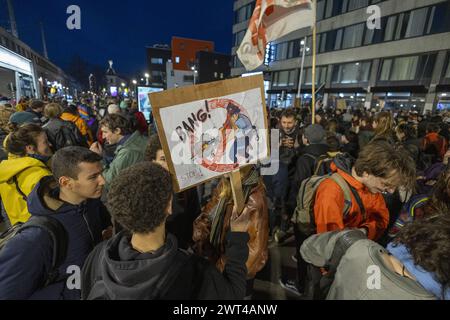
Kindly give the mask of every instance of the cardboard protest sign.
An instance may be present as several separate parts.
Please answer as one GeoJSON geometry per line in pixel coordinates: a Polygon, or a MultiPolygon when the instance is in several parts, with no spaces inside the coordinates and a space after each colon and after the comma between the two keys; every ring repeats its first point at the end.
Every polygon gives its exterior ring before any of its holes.
{"type": "Polygon", "coordinates": [[[262,74],[252,77],[240,78],[169,90],[150,94],[150,98],[152,105],[160,139],[166,159],[173,177],[176,191],[179,192],[238,169],[245,165],[252,164],[269,156],[268,135],[268,128],[262,74]]]}

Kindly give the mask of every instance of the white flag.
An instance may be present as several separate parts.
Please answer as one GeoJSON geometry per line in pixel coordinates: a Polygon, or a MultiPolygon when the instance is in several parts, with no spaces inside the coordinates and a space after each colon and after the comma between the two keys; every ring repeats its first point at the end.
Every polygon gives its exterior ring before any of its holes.
{"type": "Polygon", "coordinates": [[[247,70],[251,70],[255,69],[263,63],[267,43],[277,39],[289,33],[302,28],[312,26],[314,22],[313,15],[312,4],[312,0],[257,0],[254,12],[251,18],[248,29],[242,42],[237,52],[239,58],[247,70]]]}

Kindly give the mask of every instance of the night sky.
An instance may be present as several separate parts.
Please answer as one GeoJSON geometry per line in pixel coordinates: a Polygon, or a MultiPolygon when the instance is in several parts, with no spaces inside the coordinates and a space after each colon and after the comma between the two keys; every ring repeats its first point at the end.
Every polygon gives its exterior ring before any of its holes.
{"type": "MultiPolygon", "coordinates": [[[[19,33],[19,38],[41,54],[42,48],[39,25],[39,21],[43,21],[46,34],[47,48],[50,60],[65,70],[73,55],[79,55],[89,63],[107,67],[107,60],[112,58],[116,72],[129,76],[141,74],[147,69],[145,46],[151,46],[158,43],[169,44],[172,36],[177,36],[214,41],[216,51],[231,54],[233,13],[233,0],[182,0],[169,1],[141,0],[137,1],[111,0],[13,0],[14,9],[19,33]],[[75,4],[81,8],[81,30],[67,30],[66,21],[69,16],[66,12],[68,6],[75,4]]],[[[7,13],[6,0],[0,0],[0,26],[10,28],[7,24],[8,17],[7,13]]]]}

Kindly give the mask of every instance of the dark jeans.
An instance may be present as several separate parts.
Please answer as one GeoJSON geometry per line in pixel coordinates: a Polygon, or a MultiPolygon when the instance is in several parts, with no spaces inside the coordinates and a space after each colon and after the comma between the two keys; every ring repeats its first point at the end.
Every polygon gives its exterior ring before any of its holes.
{"type": "Polygon", "coordinates": [[[289,221],[282,217],[286,214],[286,202],[289,184],[289,176],[288,165],[280,161],[278,173],[272,177],[272,189],[274,209],[273,212],[273,218],[271,219],[276,227],[278,224],[283,231],[287,231],[289,225],[289,221]]]}
{"type": "Polygon", "coordinates": [[[303,259],[300,253],[300,248],[303,243],[308,237],[300,231],[297,225],[298,224],[294,224],[294,232],[296,248],[297,266],[297,287],[299,291],[299,292],[303,293],[305,289],[306,280],[307,272],[307,267],[308,263],[303,259]]]}

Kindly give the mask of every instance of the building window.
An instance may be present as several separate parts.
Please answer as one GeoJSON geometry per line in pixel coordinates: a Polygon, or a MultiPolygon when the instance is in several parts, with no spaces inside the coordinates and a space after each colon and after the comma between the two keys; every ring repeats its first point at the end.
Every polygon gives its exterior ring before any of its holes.
{"type": "Polygon", "coordinates": [[[218,78],[218,73],[216,72],[214,72],[214,78],[218,78]]]}
{"type": "Polygon", "coordinates": [[[163,59],[161,58],[151,58],[151,64],[163,64],[163,59]]]}
{"type": "Polygon", "coordinates": [[[380,79],[380,80],[384,81],[388,81],[390,77],[390,72],[392,64],[392,59],[387,59],[385,60],[384,60],[381,72],[380,79]]]}
{"type": "Polygon", "coordinates": [[[364,45],[369,45],[373,43],[373,41],[375,33],[375,29],[366,29],[366,31],[364,41],[364,45]]]}
{"type": "Polygon", "coordinates": [[[289,77],[289,71],[281,71],[280,73],[279,71],[278,81],[277,85],[281,87],[286,87],[288,85],[289,77]]]}
{"type": "MultiPolygon", "coordinates": [[[[321,84],[326,82],[326,78],[327,66],[322,66],[324,67],[316,67],[316,73],[315,77],[316,81],[315,80],[316,84],[321,84]]],[[[303,76],[302,83],[306,85],[312,85],[312,68],[307,68],[304,72],[303,76]]]]}
{"type": "Polygon", "coordinates": [[[275,60],[285,60],[287,57],[287,51],[288,43],[286,42],[282,43],[277,44],[276,49],[275,60]]]}
{"type": "Polygon", "coordinates": [[[449,60],[447,66],[447,70],[446,70],[444,78],[450,78],[450,54],[449,56],[449,60]]]}
{"type": "Polygon", "coordinates": [[[235,68],[239,68],[243,67],[243,65],[241,61],[240,60],[237,55],[234,55],[233,58],[233,67],[235,68]]]}
{"type": "Polygon", "coordinates": [[[367,7],[369,4],[369,0],[350,0],[349,3],[348,7],[348,11],[352,11],[363,7],[367,7]]]}
{"type": "Polygon", "coordinates": [[[194,82],[194,76],[192,75],[184,75],[183,78],[184,82],[194,82]]]}
{"type": "Polygon", "coordinates": [[[175,57],[175,61],[178,65],[180,62],[180,57],[176,56],[178,57],[175,57]]]}
{"type": "Polygon", "coordinates": [[[329,18],[332,16],[333,12],[333,2],[335,1],[331,0],[327,0],[326,2],[326,6],[324,19],[329,18]]]}
{"type": "Polygon", "coordinates": [[[355,25],[347,27],[345,29],[343,38],[342,49],[351,48],[361,46],[365,24],[357,24],[359,25],[355,25]]]}
{"type": "Polygon", "coordinates": [[[317,2],[317,7],[316,11],[317,17],[317,21],[323,20],[325,12],[325,8],[326,0],[320,0],[318,1],[317,2]]]}
{"type": "Polygon", "coordinates": [[[224,78],[224,74],[222,73],[220,73],[220,79],[223,79],[224,78]]]}
{"type": "Polygon", "coordinates": [[[450,31],[450,2],[446,1],[437,5],[433,7],[432,13],[430,17],[430,25],[429,32],[434,33],[438,33],[450,31]]]}
{"type": "Polygon", "coordinates": [[[246,31],[247,30],[244,30],[240,31],[238,33],[234,34],[234,46],[239,46],[241,43],[245,35],[246,31]]]}
{"type": "Polygon", "coordinates": [[[380,81],[411,81],[415,80],[419,81],[431,78],[436,57],[436,54],[428,54],[430,55],[399,57],[392,59],[384,59],[380,76],[380,81]]]}
{"type": "Polygon", "coordinates": [[[387,23],[385,29],[384,37],[384,41],[390,41],[394,39],[394,35],[397,17],[398,16],[390,16],[387,21],[387,23]]]}
{"type": "Polygon", "coordinates": [[[408,24],[405,35],[405,38],[408,38],[423,35],[429,7],[425,8],[423,8],[415,10],[413,10],[410,14],[408,24]]]}
{"type": "Polygon", "coordinates": [[[338,29],[340,30],[337,30],[335,42],[334,48],[335,52],[336,50],[340,50],[341,48],[342,37],[343,33],[343,29],[338,29]]]}
{"type": "Polygon", "coordinates": [[[286,87],[290,86],[290,87],[294,86],[296,82],[297,72],[296,70],[286,70],[282,71],[274,72],[273,77],[273,87],[286,87]]]}
{"type": "Polygon", "coordinates": [[[327,33],[322,33],[320,39],[320,45],[318,47],[319,52],[321,53],[326,52],[326,45],[327,37],[327,33]]]}
{"type": "Polygon", "coordinates": [[[352,83],[365,82],[369,80],[370,70],[371,66],[371,62],[358,62],[354,63],[343,64],[334,66],[333,67],[332,83],[336,83],[347,84],[352,83]]]}
{"type": "Polygon", "coordinates": [[[161,76],[162,74],[162,72],[161,71],[153,70],[151,73],[152,78],[155,77],[161,76]]]}
{"type": "Polygon", "coordinates": [[[235,13],[235,24],[243,22],[247,20],[252,16],[255,6],[256,2],[253,2],[238,9],[235,13]]]}
{"type": "Polygon", "coordinates": [[[390,78],[391,81],[408,80],[414,80],[416,75],[418,64],[419,58],[417,55],[412,57],[404,57],[395,59],[390,78]]]}
{"type": "Polygon", "coordinates": [[[215,66],[216,65],[218,65],[218,60],[216,58],[214,61],[215,66]]]}

